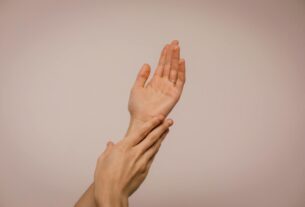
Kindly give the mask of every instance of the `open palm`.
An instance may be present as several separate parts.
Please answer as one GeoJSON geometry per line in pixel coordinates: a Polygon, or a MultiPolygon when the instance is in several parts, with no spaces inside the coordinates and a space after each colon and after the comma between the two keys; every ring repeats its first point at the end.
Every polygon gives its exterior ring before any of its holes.
{"type": "Polygon", "coordinates": [[[180,49],[178,41],[174,40],[171,44],[168,44],[163,48],[158,65],[152,78],[149,82],[147,80],[150,74],[150,67],[148,64],[144,64],[139,73],[130,94],[129,103],[128,108],[132,118],[137,120],[146,121],[152,117],[160,114],[167,116],[176,104],[178,101],[181,95],[185,81],[185,63],[184,59],[180,59],[180,49]]]}

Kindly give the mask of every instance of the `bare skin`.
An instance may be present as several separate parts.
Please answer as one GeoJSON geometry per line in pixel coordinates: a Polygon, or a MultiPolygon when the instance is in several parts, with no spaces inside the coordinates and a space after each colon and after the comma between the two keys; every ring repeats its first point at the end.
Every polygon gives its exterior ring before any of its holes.
{"type": "Polygon", "coordinates": [[[150,75],[150,67],[148,64],[144,64],[138,74],[130,95],[128,107],[130,114],[130,123],[127,134],[141,126],[146,121],[152,117],[160,114],[166,117],[174,107],[180,98],[182,93],[186,77],[185,76],[185,60],[180,58],[180,49],[178,41],[174,40],[171,44],[167,44],[163,49],[161,53],[158,65],[151,80],[147,81],[150,75]]]}
{"type": "Polygon", "coordinates": [[[147,175],[155,155],[158,151],[164,138],[168,132],[168,128],[174,123],[170,119],[163,121],[164,118],[156,117],[144,123],[140,130],[127,136],[117,144],[113,144],[112,142],[108,142],[106,150],[103,153],[99,158],[97,164],[94,179],[94,183],[95,195],[97,206],[113,207],[114,206],[128,206],[128,197],[134,193],[145,179],[147,175]]]}
{"type": "MultiPolygon", "coordinates": [[[[138,74],[131,91],[128,106],[130,114],[130,121],[128,129],[124,138],[119,143],[115,144],[109,142],[106,151],[99,160],[104,160],[98,162],[95,174],[95,180],[79,200],[75,206],[80,207],[84,206],[88,207],[107,206],[128,206],[128,198],[139,186],[143,181],[147,174],[157,150],[152,157],[148,163],[145,173],[138,173],[137,168],[130,168],[135,170],[133,172],[131,169],[125,178],[130,178],[125,181],[125,188],[110,188],[105,188],[102,186],[115,186],[119,183],[117,179],[113,179],[112,183],[105,184],[104,181],[109,181],[103,174],[105,166],[113,166],[117,166],[116,162],[125,163],[124,166],[128,163],[132,163],[136,156],[131,151],[136,151],[131,149],[122,152],[129,154],[118,153],[124,144],[121,143],[133,142],[137,140],[137,134],[146,126],[148,122],[154,118],[160,116],[164,119],[174,107],[180,98],[185,81],[185,60],[180,58],[180,49],[178,41],[174,40],[163,48],[158,65],[153,76],[149,82],[148,80],[150,73],[150,65],[144,64],[138,74]],[[115,152],[114,154],[122,156],[111,156],[107,152],[115,152]],[[116,159],[103,159],[108,156],[113,157],[119,157],[116,159]],[[130,160],[121,159],[126,155],[130,160]],[[134,190],[117,190],[120,189],[130,189],[134,190]],[[113,165],[108,160],[113,160],[113,165]],[[132,172],[134,181],[131,178],[132,172]],[[105,165],[106,162],[110,165],[105,165]],[[104,179],[99,178],[104,176],[104,179]]],[[[159,149],[160,146],[167,133],[158,136],[154,135],[155,144],[151,148],[159,149]]],[[[143,138],[141,142],[137,143],[139,145],[149,139],[148,137],[152,137],[151,133],[155,134],[157,133],[152,131],[143,138]]],[[[118,173],[126,172],[126,168],[115,168],[118,173]]],[[[164,121],[158,128],[167,123],[173,121],[164,121]]],[[[115,169],[110,167],[108,169],[115,169]]]]}
{"type": "Polygon", "coordinates": [[[107,144],[107,148],[98,159],[94,176],[94,182],[80,199],[75,206],[80,207],[84,206],[89,207],[117,207],[124,207],[128,206],[128,198],[137,190],[148,174],[149,170],[162,142],[168,133],[169,132],[169,128],[174,122],[170,119],[164,120],[164,116],[160,115],[146,122],[136,131],[125,137],[116,144],[110,141],[107,144]]]}

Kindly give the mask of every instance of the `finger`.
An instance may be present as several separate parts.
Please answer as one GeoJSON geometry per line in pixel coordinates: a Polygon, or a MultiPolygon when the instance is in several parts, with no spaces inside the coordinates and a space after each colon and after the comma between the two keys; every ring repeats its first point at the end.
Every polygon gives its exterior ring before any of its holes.
{"type": "Polygon", "coordinates": [[[168,47],[166,54],[165,63],[163,71],[163,73],[162,77],[169,78],[169,76],[171,68],[171,62],[172,56],[173,44],[170,44],[168,47]]]}
{"type": "Polygon", "coordinates": [[[140,154],[145,153],[156,141],[160,139],[161,135],[168,131],[169,127],[173,125],[173,120],[169,119],[168,119],[165,121],[160,125],[150,132],[137,146],[137,148],[140,152],[140,154]]]}
{"type": "Polygon", "coordinates": [[[165,61],[167,49],[169,45],[167,44],[166,44],[163,49],[161,53],[158,65],[156,70],[155,71],[154,75],[157,76],[162,77],[164,65],[165,65],[165,61]]]}
{"type": "Polygon", "coordinates": [[[170,43],[174,45],[179,45],[179,41],[178,40],[174,40],[170,43]]]}
{"type": "Polygon", "coordinates": [[[161,124],[164,119],[164,117],[163,115],[159,115],[144,123],[141,127],[135,134],[131,135],[129,139],[130,139],[131,146],[137,145],[140,142],[146,137],[148,133],[156,127],[161,124]]]}
{"type": "Polygon", "coordinates": [[[176,87],[182,91],[184,84],[186,80],[185,64],[185,60],[184,59],[180,59],[179,63],[178,74],[178,78],[176,83],[176,87]]]}
{"type": "MultiPolygon", "coordinates": [[[[157,154],[156,152],[155,154],[151,156],[151,157],[147,162],[147,167],[146,167],[149,172],[149,168],[150,169],[153,162],[157,154]]],[[[166,133],[164,133],[160,139],[161,139],[161,145],[163,141],[164,140],[168,133],[167,131],[166,133]]]]}
{"type": "Polygon", "coordinates": [[[137,87],[144,87],[147,80],[150,74],[150,65],[148,64],[144,64],[138,74],[134,85],[137,87]]]}
{"type": "Polygon", "coordinates": [[[163,77],[168,78],[169,78],[172,65],[171,64],[172,62],[173,50],[175,46],[178,46],[179,42],[178,40],[173,40],[170,45],[168,50],[167,51],[165,61],[165,65],[163,71],[163,77]]]}
{"type": "Polygon", "coordinates": [[[151,165],[153,159],[155,155],[156,155],[160,148],[163,141],[167,135],[169,131],[165,131],[167,132],[163,133],[159,139],[145,152],[141,158],[140,162],[146,163],[147,169],[149,169],[151,165]]]}
{"type": "MultiPolygon", "coordinates": [[[[156,157],[156,153],[157,154],[156,152],[149,160],[147,163],[147,167],[146,167],[149,172],[149,168],[150,169],[155,157],[156,157]]],[[[163,141],[163,140],[162,139],[162,141],[163,141]]]]}
{"type": "Polygon", "coordinates": [[[175,84],[177,80],[178,74],[179,65],[180,53],[180,47],[176,45],[173,50],[173,55],[171,64],[171,68],[169,80],[175,84]]]}

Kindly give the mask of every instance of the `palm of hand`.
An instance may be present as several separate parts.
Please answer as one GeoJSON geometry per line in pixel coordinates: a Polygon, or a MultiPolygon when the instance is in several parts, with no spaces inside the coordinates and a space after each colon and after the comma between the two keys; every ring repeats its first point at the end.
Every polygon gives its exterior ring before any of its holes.
{"type": "Polygon", "coordinates": [[[129,101],[128,108],[132,118],[143,121],[149,120],[152,116],[156,116],[160,114],[167,116],[173,108],[178,101],[181,95],[185,81],[185,63],[184,59],[180,59],[180,49],[178,45],[178,41],[174,41],[170,44],[165,46],[162,51],[159,62],[158,66],[154,74],[152,79],[147,83],[150,73],[150,67],[148,64],[144,64],[137,77],[137,79],[131,91],[129,101]]]}
{"type": "Polygon", "coordinates": [[[178,101],[181,93],[174,85],[173,83],[164,78],[160,77],[154,77],[151,82],[145,87],[139,87],[135,88],[131,91],[129,105],[129,110],[133,117],[138,119],[144,121],[154,116],[161,114],[165,116],[169,113],[178,101]]]}

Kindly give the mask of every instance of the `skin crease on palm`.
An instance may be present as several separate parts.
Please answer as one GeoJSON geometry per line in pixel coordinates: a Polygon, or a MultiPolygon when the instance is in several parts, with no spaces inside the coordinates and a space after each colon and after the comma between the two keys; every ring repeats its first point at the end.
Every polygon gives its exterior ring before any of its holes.
{"type": "Polygon", "coordinates": [[[168,133],[173,121],[165,118],[177,103],[181,95],[185,81],[185,60],[180,58],[180,49],[178,40],[174,40],[163,48],[158,65],[151,80],[149,82],[150,68],[149,64],[144,64],[138,74],[131,91],[128,106],[130,114],[130,123],[126,135],[118,143],[108,142],[106,149],[99,158],[96,167],[94,175],[94,181],[75,205],[78,207],[121,206],[123,207],[128,206],[128,197],[134,193],[145,179],[162,142],[168,133]]]}

